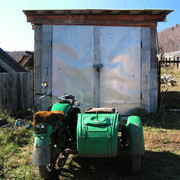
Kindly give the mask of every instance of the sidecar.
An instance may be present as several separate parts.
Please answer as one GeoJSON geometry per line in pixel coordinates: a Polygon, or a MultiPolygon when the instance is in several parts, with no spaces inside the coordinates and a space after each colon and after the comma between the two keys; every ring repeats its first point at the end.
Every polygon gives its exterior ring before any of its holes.
{"type": "Polygon", "coordinates": [[[77,149],[79,157],[113,157],[117,156],[118,151],[123,149],[127,151],[131,158],[131,171],[134,173],[141,171],[141,158],[144,154],[144,149],[143,130],[141,121],[138,116],[129,116],[125,122],[114,108],[91,108],[83,113],[78,113],[77,132],[77,149]]]}

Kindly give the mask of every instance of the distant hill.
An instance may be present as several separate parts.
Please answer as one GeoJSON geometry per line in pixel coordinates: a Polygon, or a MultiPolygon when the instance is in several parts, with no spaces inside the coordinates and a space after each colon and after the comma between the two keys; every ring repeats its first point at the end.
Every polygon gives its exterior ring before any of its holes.
{"type": "Polygon", "coordinates": [[[158,39],[159,47],[161,52],[159,53],[166,52],[180,51],[180,24],[176,24],[178,25],[168,28],[167,28],[162,31],[158,32],[158,39]]]}
{"type": "Polygon", "coordinates": [[[14,59],[18,62],[19,62],[26,53],[27,52],[21,51],[6,51],[6,53],[7,53],[14,59]]]}

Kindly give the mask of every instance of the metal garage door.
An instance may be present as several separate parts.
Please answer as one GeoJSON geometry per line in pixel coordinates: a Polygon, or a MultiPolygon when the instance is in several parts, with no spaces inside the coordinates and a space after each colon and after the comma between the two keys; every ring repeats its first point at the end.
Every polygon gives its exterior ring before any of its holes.
{"type": "Polygon", "coordinates": [[[53,26],[53,42],[52,89],[53,94],[59,96],[65,93],[70,93],[76,96],[80,102],[84,104],[82,107],[83,110],[89,107],[95,106],[96,107],[114,107],[119,109],[120,113],[126,114],[135,107],[140,107],[140,76],[141,72],[140,57],[140,46],[141,42],[140,35],[140,28],[136,27],[118,27],[96,26],[53,26]]]}

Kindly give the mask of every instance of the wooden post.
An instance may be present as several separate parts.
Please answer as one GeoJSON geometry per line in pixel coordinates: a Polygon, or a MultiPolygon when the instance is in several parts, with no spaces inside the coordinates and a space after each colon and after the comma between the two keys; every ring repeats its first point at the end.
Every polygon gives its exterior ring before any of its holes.
{"type": "Polygon", "coordinates": [[[177,69],[179,69],[179,57],[177,57],[177,69]]]}
{"type": "Polygon", "coordinates": [[[159,64],[158,69],[158,76],[159,74],[158,79],[158,110],[160,108],[161,96],[160,98],[161,88],[161,61],[159,61],[159,62],[158,66],[159,64]]]}
{"type": "Polygon", "coordinates": [[[170,66],[171,62],[170,64],[171,58],[169,58],[169,61],[168,66],[170,66]]]}
{"type": "MultiPolygon", "coordinates": [[[[47,82],[48,86],[48,89],[44,90],[43,88],[42,92],[45,93],[52,93],[52,26],[50,25],[43,25],[42,30],[42,63],[41,61],[42,68],[41,72],[42,78],[42,82],[47,82]]],[[[48,97],[41,99],[41,106],[42,110],[47,110],[52,104],[52,100],[50,96],[46,96],[48,97]]]]}
{"type": "Polygon", "coordinates": [[[34,106],[38,109],[36,110],[42,109],[42,104],[40,102],[39,98],[41,95],[39,94],[42,94],[42,90],[41,86],[42,80],[42,25],[35,25],[35,44],[34,51],[35,49],[34,56],[34,87],[34,106]]]}

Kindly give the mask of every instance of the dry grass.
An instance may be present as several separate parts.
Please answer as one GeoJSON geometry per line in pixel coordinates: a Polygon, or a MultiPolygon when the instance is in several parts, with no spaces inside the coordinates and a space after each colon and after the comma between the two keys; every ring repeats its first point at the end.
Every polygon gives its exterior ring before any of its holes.
{"type": "Polygon", "coordinates": [[[157,129],[153,130],[152,128],[144,128],[144,132],[145,148],[148,151],[152,151],[159,152],[168,151],[175,154],[180,155],[180,131],[178,130],[174,131],[176,130],[157,129]]]}
{"type": "MultiPolygon", "coordinates": [[[[118,158],[105,158],[101,159],[95,158],[86,158],[84,159],[77,156],[72,156],[67,163],[62,169],[57,171],[56,177],[57,179],[66,180],[66,179],[81,180],[87,179],[88,180],[100,180],[98,179],[107,180],[129,180],[133,179],[138,180],[150,179],[167,180],[171,179],[178,180],[180,179],[180,131],[177,129],[180,127],[178,122],[177,127],[170,129],[157,127],[153,127],[148,125],[144,126],[145,155],[142,159],[142,172],[135,175],[130,173],[130,160],[128,155],[124,152],[119,152],[118,158]]],[[[161,126],[167,122],[161,122],[161,126]]]]}
{"type": "Polygon", "coordinates": [[[176,91],[180,92],[180,67],[179,68],[179,69],[175,66],[172,65],[168,67],[163,67],[161,68],[161,72],[162,76],[164,74],[170,75],[175,77],[175,78],[179,83],[177,86],[170,86],[162,84],[161,87],[161,88],[165,87],[164,88],[169,90],[167,91],[176,91]]]}

